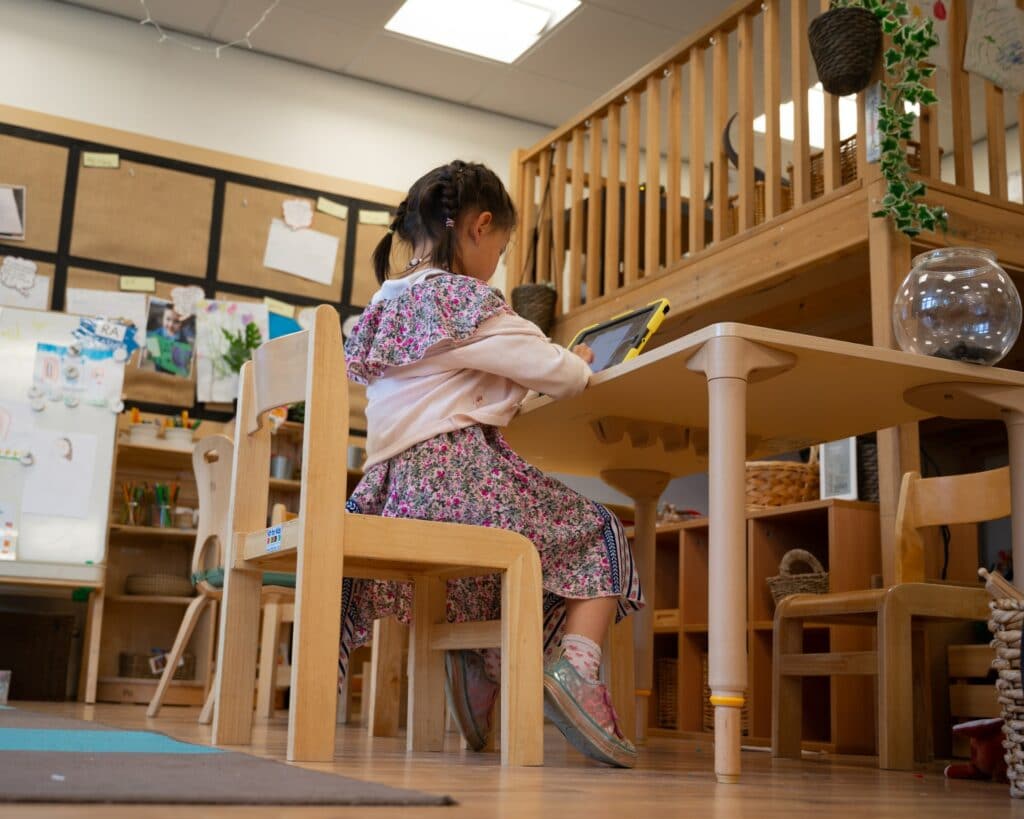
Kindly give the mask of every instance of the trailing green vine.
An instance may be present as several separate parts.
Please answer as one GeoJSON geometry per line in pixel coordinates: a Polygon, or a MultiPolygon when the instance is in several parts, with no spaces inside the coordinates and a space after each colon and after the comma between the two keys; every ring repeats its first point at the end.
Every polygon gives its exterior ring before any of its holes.
{"type": "Polygon", "coordinates": [[[899,0],[833,0],[833,7],[861,6],[873,13],[889,41],[883,55],[884,69],[890,81],[882,84],[882,97],[878,111],[878,126],[880,134],[880,171],[887,184],[887,191],[881,202],[881,208],[871,215],[881,218],[891,217],[896,228],[911,238],[926,230],[947,229],[947,215],[943,206],[930,207],[921,200],[927,189],[925,182],[911,179],[905,144],[911,137],[917,113],[905,110],[903,102],[915,103],[922,108],[937,102],[936,93],[924,83],[936,72],[934,66],[923,64],[932,48],[938,44],[931,19],[925,16],[913,18],[906,2],[899,0]]]}

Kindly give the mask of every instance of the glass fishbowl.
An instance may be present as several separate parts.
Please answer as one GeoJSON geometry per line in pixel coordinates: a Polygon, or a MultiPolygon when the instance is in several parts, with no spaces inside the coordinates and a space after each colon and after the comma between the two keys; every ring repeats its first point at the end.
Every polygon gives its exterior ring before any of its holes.
{"type": "Polygon", "coordinates": [[[992,251],[976,248],[952,247],[927,252],[914,257],[912,269],[901,285],[894,300],[892,318],[896,340],[904,351],[992,366],[1006,356],[1018,337],[1022,318],[1022,305],[1017,289],[1008,274],[1000,267],[992,251]]]}

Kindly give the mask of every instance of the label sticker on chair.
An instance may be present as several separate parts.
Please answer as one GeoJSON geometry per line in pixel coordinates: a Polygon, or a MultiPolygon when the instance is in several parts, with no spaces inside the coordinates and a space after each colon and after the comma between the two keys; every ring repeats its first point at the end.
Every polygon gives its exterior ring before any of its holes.
{"type": "Polygon", "coordinates": [[[266,532],[266,541],[265,552],[275,552],[280,550],[282,542],[282,526],[270,527],[266,532]]]}

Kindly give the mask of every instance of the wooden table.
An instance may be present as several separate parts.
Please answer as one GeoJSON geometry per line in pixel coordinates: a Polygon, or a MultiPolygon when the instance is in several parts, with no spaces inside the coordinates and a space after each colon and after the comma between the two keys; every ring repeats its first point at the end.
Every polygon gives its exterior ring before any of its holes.
{"type": "MultiPolygon", "coordinates": [[[[943,414],[955,417],[1003,417],[1009,428],[1013,507],[1024,510],[1024,373],[921,356],[898,351],[737,324],[715,324],[596,375],[584,393],[559,402],[544,397],[528,402],[507,430],[507,439],[519,453],[544,471],[600,476],[637,499],[635,549],[641,578],[649,593],[653,586],[654,530],[657,498],[669,478],[707,469],[709,476],[709,680],[715,712],[715,769],[719,782],[738,782],[740,771],[740,715],[747,689],[745,555],[745,461],[943,414]]],[[[651,688],[653,629],[649,606],[636,618],[638,693],[651,688]]],[[[1024,515],[1014,516],[1013,559],[1024,566],[1024,515]]]]}

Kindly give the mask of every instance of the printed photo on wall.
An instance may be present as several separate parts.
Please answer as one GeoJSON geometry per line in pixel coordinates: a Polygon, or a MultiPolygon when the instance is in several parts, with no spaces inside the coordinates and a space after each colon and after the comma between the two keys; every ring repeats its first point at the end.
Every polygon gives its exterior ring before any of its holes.
{"type": "Polygon", "coordinates": [[[172,301],[156,298],[150,298],[146,334],[146,352],[139,363],[142,368],[184,377],[190,377],[192,371],[196,334],[196,318],[194,314],[185,315],[178,311],[172,301]]]}
{"type": "Polygon", "coordinates": [[[26,209],[26,188],[23,186],[0,184],[0,240],[25,240],[26,209]]]}

